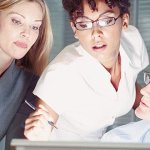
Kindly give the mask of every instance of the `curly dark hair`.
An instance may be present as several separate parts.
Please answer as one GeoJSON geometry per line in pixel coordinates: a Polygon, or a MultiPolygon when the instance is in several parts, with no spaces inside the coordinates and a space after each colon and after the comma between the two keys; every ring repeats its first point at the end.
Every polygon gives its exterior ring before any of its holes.
{"type": "MultiPolygon", "coordinates": [[[[70,17],[70,18],[73,22],[78,16],[82,16],[83,14],[83,0],[62,0],[62,3],[64,8],[68,13],[70,17]]],[[[105,0],[105,2],[108,6],[108,7],[112,8],[116,6],[119,8],[121,16],[122,15],[126,13],[130,14],[129,13],[129,10],[130,4],[129,0],[105,0]]],[[[89,6],[91,9],[91,10],[95,11],[97,10],[96,1],[97,0],[86,0],[89,5],[89,6]]]]}

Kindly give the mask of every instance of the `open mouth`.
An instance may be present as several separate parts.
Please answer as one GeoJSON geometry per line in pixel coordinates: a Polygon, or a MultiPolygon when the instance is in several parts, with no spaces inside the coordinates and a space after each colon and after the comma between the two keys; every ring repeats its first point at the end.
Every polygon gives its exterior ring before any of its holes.
{"type": "Polygon", "coordinates": [[[105,49],[107,45],[103,44],[104,45],[96,45],[91,48],[95,51],[101,51],[105,49]]]}

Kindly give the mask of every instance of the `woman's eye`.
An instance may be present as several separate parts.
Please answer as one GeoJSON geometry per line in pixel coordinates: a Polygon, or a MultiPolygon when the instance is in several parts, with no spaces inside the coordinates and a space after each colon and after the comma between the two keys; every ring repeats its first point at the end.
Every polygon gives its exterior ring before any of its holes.
{"type": "Polygon", "coordinates": [[[22,22],[16,19],[12,19],[12,22],[17,25],[20,25],[21,23],[22,22]]]}
{"type": "Polygon", "coordinates": [[[109,24],[113,22],[113,20],[114,19],[110,18],[106,20],[105,20],[107,24],[109,24]]]}
{"type": "Polygon", "coordinates": [[[88,26],[89,23],[84,22],[80,22],[75,25],[79,28],[80,28],[84,29],[85,27],[85,29],[89,27],[88,26]]]}
{"type": "Polygon", "coordinates": [[[37,26],[32,26],[32,29],[35,30],[39,30],[39,27],[37,26]]]}
{"type": "Polygon", "coordinates": [[[79,27],[86,28],[87,26],[87,24],[83,23],[78,24],[81,26],[79,27]]]}

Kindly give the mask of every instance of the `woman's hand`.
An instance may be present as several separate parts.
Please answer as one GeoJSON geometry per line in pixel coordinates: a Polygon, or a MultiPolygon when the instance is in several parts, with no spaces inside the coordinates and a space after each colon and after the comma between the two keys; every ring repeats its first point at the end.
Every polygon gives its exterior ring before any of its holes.
{"type": "Polygon", "coordinates": [[[53,120],[50,115],[48,111],[42,106],[40,106],[40,108],[35,111],[36,112],[31,113],[27,119],[26,118],[25,124],[25,128],[24,132],[25,138],[26,136],[29,140],[36,141],[34,140],[39,141],[45,141],[50,139],[50,133],[51,135],[52,126],[47,122],[49,121],[53,121],[53,120]]]}
{"type": "Polygon", "coordinates": [[[150,82],[148,85],[141,89],[141,93],[143,96],[139,105],[136,109],[135,112],[136,116],[142,119],[149,120],[150,120],[150,82]]]}

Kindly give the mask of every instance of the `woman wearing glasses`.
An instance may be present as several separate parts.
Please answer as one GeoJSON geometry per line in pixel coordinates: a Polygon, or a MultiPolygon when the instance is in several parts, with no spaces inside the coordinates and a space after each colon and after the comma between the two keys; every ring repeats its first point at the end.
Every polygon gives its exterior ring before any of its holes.
{"type": "Polygon", "coordinates": [[[50,132],[44,127],[46,120],[48,120],[48,113],[43,112],[40,110],[30,115],[25,124],[25,136],[31,140],[39,140],[43,139],[52,140],[97,140],[102,137],[103,133],[106,131],[106,127],[113,124],[116,118],[125,114],[130,111],[132,107],[136,108],[138,103],[135,103],[135,99],[140,101],[141,96],[139,93],[139,86],[136,82],[137,74],[148,65],[148,57],[146,48],[140,35],[136,28],[132,26],[128,26],[129,18],[129,7],[130,5],[128,0],[121,1],[107,0],[81,0],[77,1],[63,0],[63,6],[69,12],[71,26],[74,32],[75,38],[79,40],[79,41],[64,48],[61,52],[51,63],[44,72],[37,85],[33,93],[40,98],[40,103],[45,102],[52,108],[49,113],[57,127],[57,129],[53,128],[50,132]]]}

